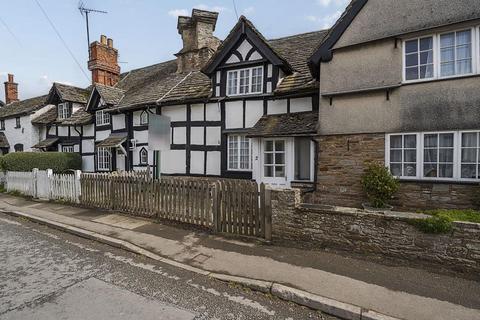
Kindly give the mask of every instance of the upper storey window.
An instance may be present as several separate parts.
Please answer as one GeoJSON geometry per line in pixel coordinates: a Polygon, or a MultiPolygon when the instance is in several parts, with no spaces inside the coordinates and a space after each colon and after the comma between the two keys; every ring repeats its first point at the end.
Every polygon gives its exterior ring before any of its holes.
{"type": "Polygon", "coordinates": [[[258,94],[263,92],[263,67],[262,66],[258,67],[248,68],[228,71],[227,76],[227,95],[232,96],[239,95],[258,94]]]}
{"type": "Polygon", "coordinates": [[[476,66],[480,55],[476,46],[480,33],[478,28],[467,29],[451,32],[436,34],[404,41],[404,64],[403,77],[405,82],[412,82],[462,76],[480,73],[480,68],[476,66]]]}
{"type": "Polygon", "coordinates": [[[58,104],[58,118],[61,119],[66,119],[70,117],[71,115],[71,111],[70,107],[68,103],[62,103],[58,104]]]}

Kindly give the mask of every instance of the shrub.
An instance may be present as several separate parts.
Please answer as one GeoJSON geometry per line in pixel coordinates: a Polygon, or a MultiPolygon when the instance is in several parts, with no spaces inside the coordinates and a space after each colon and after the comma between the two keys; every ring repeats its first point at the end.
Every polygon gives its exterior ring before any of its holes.
{"type": "Polygon", "coordinates": [[[399,184],[396,178],[392,176],[389,170],[383,165],[379,163],[372,163],[368,165],[362,178],[362,185],[371,205],[376,208],[384,208],[397,190],[398,190],[399,184]]]}
{"type": "Polygon", "coordinates": [[[469,222],[480,223],[480,211],[475,210],[471,209],[448,209],[450,210],[444,209],[433,210],[426,211],[423,213],[433,216],[447,218],[452,221],[464,221],[469,222]]]}
{"type": "Polygon", "coordinates": [[[17,152],[8,154],[2,157],[2,163],[5,171],[30,171],[35,168],[42,170],[51,169],[57,173],[62,173],[71,170],[81,170],[81,158],[80,154],[76,153],[48,152],[17,152]]]}
{"type": "Polygon", "coordinates": [[[441,216],[434,216],[424,219],[420,219],[412,220],[411,224],[415,226],[420,230],[426,233],[437,234],[443,233],[447,233],[451,231],[453,227],[452,224],[452,220],[447,217],[441,216]]]}

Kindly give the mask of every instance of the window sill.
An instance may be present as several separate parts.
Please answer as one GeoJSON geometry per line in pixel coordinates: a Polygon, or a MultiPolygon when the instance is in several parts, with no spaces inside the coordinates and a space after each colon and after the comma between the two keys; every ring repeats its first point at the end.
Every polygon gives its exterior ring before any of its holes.
{"type": "Polygon", "coordinates": [[[412,85],[417,84],[428,83],[435,82],[452,80],[461,79],[471,78],[480,77],[480,74],[474,74],[460,75],[445,77],[437,78],[433,78],[417,80],[404,81],[402,82],[402,86],[412,85]]]}
{"type": "Polygon", "coordinates": [[[445,184],[466,185],[480,185],[480,180],[478,181],[472,181],[464,180],[466,181],[458,180],[447,180],[427,179],[420,179],[416,178],[414,179],[402,178],[398,178],[399,183],[411,183],[432,184],[445,184]]]}

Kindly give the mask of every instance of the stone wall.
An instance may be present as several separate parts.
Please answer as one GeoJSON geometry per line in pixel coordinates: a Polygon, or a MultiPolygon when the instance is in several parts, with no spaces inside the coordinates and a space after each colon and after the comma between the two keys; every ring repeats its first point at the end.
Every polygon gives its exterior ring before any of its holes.
{"type": "MultiPolygon", "coordinates": [[[[366,167],[366,163],[374,161],[384,163],[385,153],[385,134],[376,134],[341,135],[323,136],[318,137],[320,149],[318,158],[317,175],[317,187],[315,192],[305,194],[303,202],[330,205],[361,208],[362,203],[367,201],[361,185],[361,178],[366,167]]],[[[411,210],[441,208],[471,208],[475,206],[474,199],[480,188],[477,184],[467,184],[415,181],[402,181],[392,203],[397,209],[406,210],[411,210]]]]}
{"type": "Polygon", "coordinates": [[[361,253],[371,253],[384,255],[405,260],[421,260],[433,263],[440,263],[442,267],[469,272],[473,271],[480,272],[480,224],[473,223],[455,222],[453,231],[447,234],[425,234],[409,223],[414,218],[418,219],[428,217],[420,214],[401,212],[379,213],[373,213],[351,208],[320,206],[300,207],[298,200],[299,191],[291,190],[272,192],[272,231],[273,241],[289,243],[293,245],[308,248],[333,248],[361,253]]]}

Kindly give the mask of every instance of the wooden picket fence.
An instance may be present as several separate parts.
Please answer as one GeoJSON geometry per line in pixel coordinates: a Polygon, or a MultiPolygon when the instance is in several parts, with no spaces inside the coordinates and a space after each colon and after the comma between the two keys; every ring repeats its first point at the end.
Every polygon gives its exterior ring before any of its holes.
{"type": "Polygon", "coordinates": [[[72,172],[71,174],[54,174],[51,169],[43,170],[34,169],[32,172],[6,172],[6,188],[8,192],[15,191],[31,197],[52,200],[60,200],[69,202],[78,203],[80,198],[80,175],[79,171],[72,172]]]}
{"type": "Polygon", "coordinates": [[[155,180],[147,176],[135,176],[111,174],[85,173],[81,175],[81,203],[88,206],[121,211],[135,215],[171,220],[207,227],[219,232],[271,239],[271,213],[269,193],[263,184],[259,186],[256,182],[240,180],[190,178],[164,177],[160,180],[155,180]]]}

